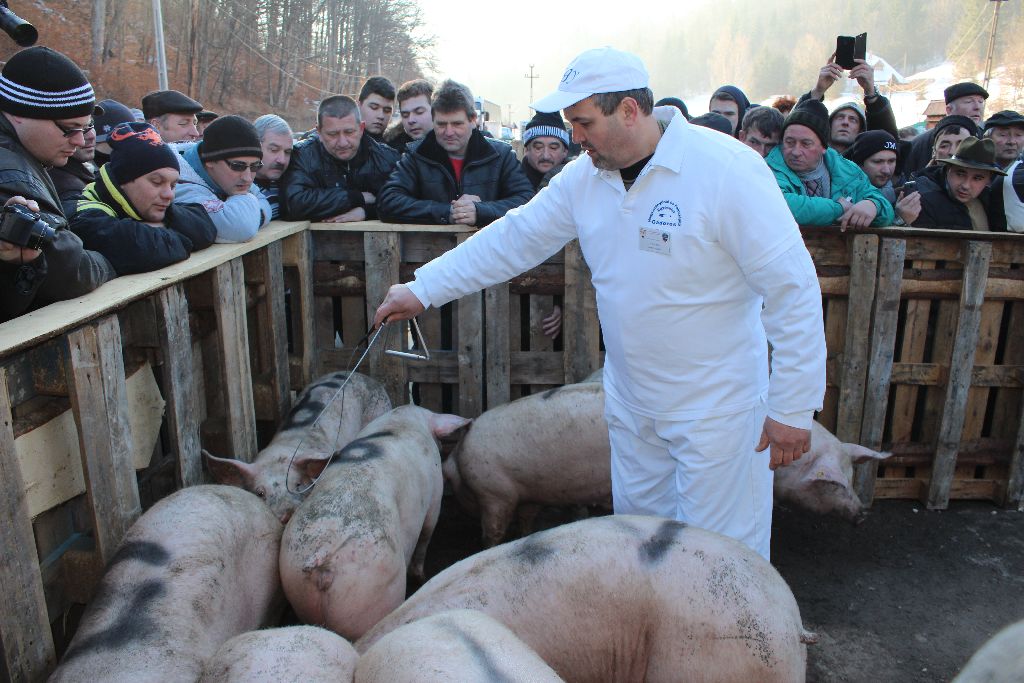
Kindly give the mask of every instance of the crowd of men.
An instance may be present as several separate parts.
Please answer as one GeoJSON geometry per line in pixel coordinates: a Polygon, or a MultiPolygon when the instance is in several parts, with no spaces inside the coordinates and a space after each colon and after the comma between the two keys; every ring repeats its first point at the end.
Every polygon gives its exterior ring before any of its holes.
{"type": "MultiPolygon", "coordinates": [[[[142,97],[140,110],[109,99],[98,102],[86,76],[70,58],[47,47],[32,47],[15,54],[3,68],[0,89],[0,197],[6,203],[0,226],[0,323],[46,304],[88,292],[115,276],[162,268],[214,243],[247,241],[272,219],[348,222],[375,219],[396,223],[457,224],[481,228],[528,201],[573,159],[574,139],[559,113],[538,113],[522,131],[523,159],[508,144],[493,139],[479,121],[470,89],[449,79],[435,87],[420,78],[397,87],[381,75],[368,78],[356,99],[337,94],[320,101],[315,130],[298,136],[282,117],[269,113],[251,122],[237,115],[219,116],[177,90],[157,91],[142,97]],[[391,123],[396,104],[400,120],[391,123]]],[[[679,98],[660,99],[656,114],[674,106],[689,121],[737,138],[765,159],[796,221],[802,225],[905,226],[1024,232],[1024,115],[1003,110],[985,119],[986,91],[974,82],[959,83],[945,89],[946,116],[924,134],[898,129],[890,102],[877,90],[872,67],[862,60],[846,74],[864,90],[862,99],[840,103],[830,113],[822,100],[844,71],[831,60],[822,67],[812,88],[798,99],[780,98],[770,106],[753,105],[741,89],[727,84],[713,93],[706,114],[692,119],[679,98]]],[[[557,334],[557,309],[546,322],[546,331],[557,334]]]]}

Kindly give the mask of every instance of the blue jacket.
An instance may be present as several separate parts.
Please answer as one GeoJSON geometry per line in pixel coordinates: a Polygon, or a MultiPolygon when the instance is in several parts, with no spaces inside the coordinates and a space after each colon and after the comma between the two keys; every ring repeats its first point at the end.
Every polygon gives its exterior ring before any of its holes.
{"type": "Polygon", "coordinates": [[[781,146],[777,146],[765,159],[773,172],[797,224],[823,226],[832,225],[841,217],[844,211],[837,199],[848,196],[854,204],[865,199],[872,201],[878,209],[876,216],[871,225],[877,227],[892,226],[895,216],[894,207],[870,181],[860,167],[831,148],[825,150],[824,162],[831,178],[831,199],[807,196],[805,188],[798,175],[786,165],[782,152],[781,146]]]}

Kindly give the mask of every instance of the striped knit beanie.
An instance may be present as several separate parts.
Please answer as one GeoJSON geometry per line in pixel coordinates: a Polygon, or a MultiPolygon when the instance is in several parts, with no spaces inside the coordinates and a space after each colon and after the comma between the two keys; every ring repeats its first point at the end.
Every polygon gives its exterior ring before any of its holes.
{"type": "Polygon", "coordinates": [[[65,55],[46,47],[37,46],[22,50],[11,57],[0,73],[0,110],[15,116],[37,119],[59,120],[91,115],[94,111],[95,97],[93,89],[81,69],[65,55]]]}
{"type": "Polygon", "coordinates": [[[558,139],[568,148],[569,144],[569,137],[560,114],[556,112],[547,113],[538,112],[527,125],[523,133],[522,138],[524,145],[528,144],[531,140],[537,137],[554,137],[558,139]]]}
{"type": "Polygon", "coordinates": [[[218,117],[205,129],[203,138],[198,150],[201,161],[213,161],[241,157],[253,156],[262,159],[263,153],[259,136],[253,124],[241,116],[233,115],[218,117]]]}

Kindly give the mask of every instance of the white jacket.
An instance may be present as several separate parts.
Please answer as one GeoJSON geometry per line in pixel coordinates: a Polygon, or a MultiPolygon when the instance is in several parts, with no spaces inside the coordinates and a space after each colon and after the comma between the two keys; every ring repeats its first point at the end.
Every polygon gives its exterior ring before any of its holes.
{"type": "Polygon", "coordinates": [[[585,154],[569,165],[527,205],[514,209],[457,247],[418,269],[410,288],[423,304],[437,306],[509,278],[540,263],[577,236],[593,277],[606,348],[604,389],[634,412],[656,419],[689,420],[739,413],[765,398],[769,416],[784,424],[807,429],[824,396],[826,355],[820,290],[813,263],[771,172],[758,154],[733,138],[688,123],[680,116],[673,116],[651,160],[627,194],[618,172],[597,170],[585,154]],[[768,376],[767,339],[773,346],[771,382],[768,376]]]}

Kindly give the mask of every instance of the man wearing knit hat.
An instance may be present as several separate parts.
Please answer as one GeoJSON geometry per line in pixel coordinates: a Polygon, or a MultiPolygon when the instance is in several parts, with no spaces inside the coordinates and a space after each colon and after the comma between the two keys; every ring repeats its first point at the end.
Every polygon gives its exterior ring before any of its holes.
{"type": "Polygon", "coordinates": [[[93,90],[82,71],[65,55],[45,47],[31,47],[17,53],[9,59],[0,74],[0,178],[0,200],[7,206],[16,204],[40,214],[39,219],[52,230],[36,245],[0,240],[0,322],[52,302],[79,296],[94,289],[114,275],[109,262],[100,254],[84,249],[80,239],[68,229],[57,191],[45,168],[64,166],[78,147],[86,144],[85,136],[91,130],[95,101],[93,90]]]}
{"type": "Polygon", "coordinates": [[[86,187],[69,227],[80,236],[85,246],[106,256],[118,275],[152,271],[186,259],[192,252],[209,247],[216,238],[216,229],[204,207],[198,204],[174,203],[175,187],[179,177],[178,155],[160,139],[158,132],[150,124],[131,122],[117,125],[108,136],[112,149],[111,160],[99,170],[97,181],[86,187]]]}
{"type": "MultiPolygon", "coordinates": [[[[972,82],[962,82],[947,87],[944,91],[945,110],[947,115],[958,115],[971,119],[976,126],[980,126],[984,119],[985,104],[990,94],[981,86],[972,82]]],[[[904,162],[904,171],[911,175],[925,168],[932,161],[936,127],[916,137],[912,142],[911,149],[904,162]]]]}
{"type": "Polygon", "coordinates": [[[584,154],[570,164],[526,205],[512,210],[466,241],[416,271],[413,283],[392,286],[376,313],[374,324],[406,318],[511,277],[544,261],[577,237],[592,273],[606,349],[603,379],[610,442],[613,502],[616,513],[657,515],[686,522],[735,538],[768,557],[772,506],[772,469],[792,462],[809,449],[812,415],[823,399],[826,359],[820,293],[811,258],[770,172],[758,154],[732,137],[689,124],[680,111],[667,106],[656,118],[647,70],[638,57],[609,47],[582,52],[566,69],[555,92],[532,105],[538,111],[563,111],[584,154]],[[768,373],[768,339],[773,347],[771,378],[768,373]]]}
{"type": "Polygon", "coordinates": [[[569,137],[560,114],[556,112],[550,113],[538,112],[526,126],[522,135],[524,154],[522,161],[522,168],[536,192],[560,170],[568,154],[569,146],[569,137]]]}
{"type": "Polygon", "coordinates": [[[719,114],[727,119],[730,125],[731,135],[738,136],[741,123],[746,112],[750,107],[750,103],[746,95],[737,86],[726,85],[718,88],[713,94],[709,102],[709,113],[719,114]]]}
{"type": "Polygon", "coordinates": [[[102,108],[102,113],[95,115],[96,144],[94,158],[94,162],[97,167],[101,167],[109,161],[111,151],[111,147],[108,142],[108,138],[112,130],[119,124],[136,121],[130,109],[123,104],[113,99],[107,99],[98,103],[98,107],[102,108]]]}
{"type": "Polygon", "coordinates": [[[154,126],[166,143],[186,141],[194,141],[200,138],[197,115],[203,111],[203,105],[177,90],[167,90],[165,91],[153,91],[144,96],[141,101],[144,120],[154,126]]]}
{"type": "Polygon", "coordinates": [[[217,242],[244,242],[253,238],[258,230],[271,220],[272,210],[267,199],[254,183],[255,174],[262,168],[263,152],[259,136],[253,124],[238,115],[221,116],[207,127],[202,141],[181,148],[180,179],[175,189],[175,203],[199,203],[205,208],[217,229],[217,242]]]}
{"type": "Polygon", "coordinates": [[[879,130],[865,132],[858,135],[853,144],[843,156],[858,165],[867,176],[872,185],[879,190],[894,207],[897,214],[894,225],[911,225],[920,212],[920,193],[915,191],[910,193],[897,195],[896,185],[902,185],[902,179],[895,182],[898,166],[900,149],[899,142],[887,132],[879,130]]]}
{"type": "Polygon", "coordinates": [[[797,105],[786,118],[783,127],[781,144],[766,157],[766,162],[773,172],[794,217],[799,224],[825,226],[839,223],[841,227],[891,226],[895,217],[893,207],[856,164],[844,158],[834,149],[828,148],[829,130],[827,108],[817,99],[807,99],[797,105]]]}

